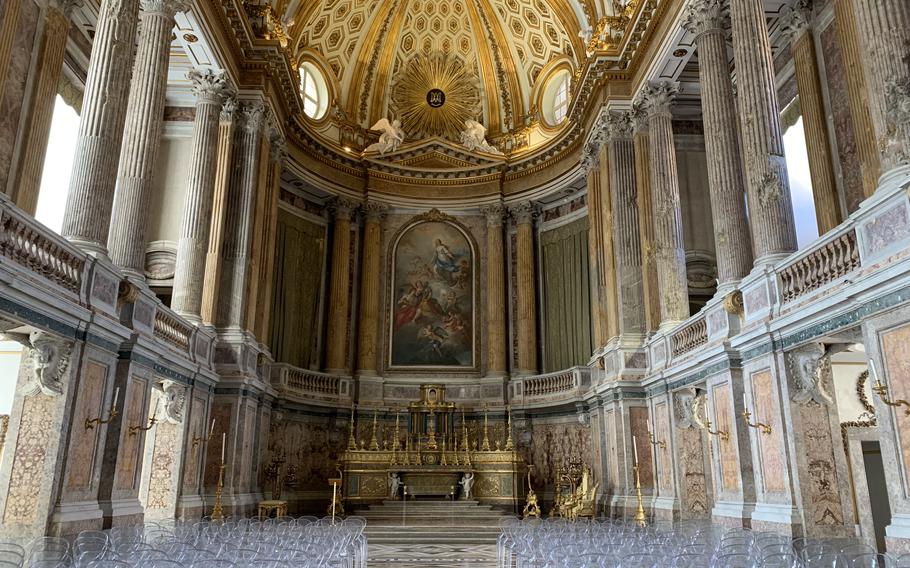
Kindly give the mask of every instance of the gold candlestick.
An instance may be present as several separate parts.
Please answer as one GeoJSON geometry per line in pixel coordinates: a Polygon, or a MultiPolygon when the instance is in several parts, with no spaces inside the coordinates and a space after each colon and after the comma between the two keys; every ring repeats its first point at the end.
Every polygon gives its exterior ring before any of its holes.
{"type": "Polygon", "coordinates": [[[488,436],[488,415],[487,406],[485,402],[484,407],[484,420],[483,439],[481,449],[483,451],[491,451],[490,442],[488,436]]]}
{"type": "Polygon", "coordinates": [[[215,499],[211,516],[212,521],[223,521],[224,517],[222,507],[222,500],[224,477],[224,472],[226,468],[226,465],[223,461],[219,466],[219,475],[215,493],[215,499]]]}
{"type": "Polygon", "coordinates": [[[635,475],[635,484],[637,504],[637,508],[634,519],[640,527],[647,527],[647,518],[644,510],[641,490],[639,470],[639,466],[637,460],[633,467],[635,475]]]}
{"type": "Polygon", "coordinates": [[[506,451],[514,451],[514,444],[512,434],[511,408],[510,404],[507,408],[507,413],[508,417],[507,428],[508,435],[505,446],[506,451]]]}
{"type": "Polygon", "coordinates": [[[372,430],[372,434],[370,443],[369,448],[372,451],[376,451],[380,450],[377,438],[377,420],[378,410],[374,409],[373,425],[372,430]]]}
{"type": "Polygon", "coordinates": [[[437,442],[435,434],[436,429],[435,426],[435,412],[431,409],[429,414],[429,418],[427,424],[427,432],[428,436],[427,449],[432,450],[437,449],[437,442]]]}
{"type": "Polygon", "coordinates": [[[355,405],[352,404],[351,409],[351,413],[349,433],[348,450],[357,450],[357,444],[355,436],[355,405]]]}

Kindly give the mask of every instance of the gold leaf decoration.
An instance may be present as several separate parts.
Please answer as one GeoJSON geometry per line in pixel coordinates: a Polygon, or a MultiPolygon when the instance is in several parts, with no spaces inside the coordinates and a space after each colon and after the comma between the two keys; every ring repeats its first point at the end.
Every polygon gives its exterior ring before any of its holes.
{"type": "Polygon", "coordinates": [[[475,78],[466,64],[456,56],[441,52],[433,52],[429,54],[418,54],[408,61],[392,88],[391,99],[391,111],[393,116],[401,120],[404,132],[409,139],[416,140],[433,136],[439,136],[457,141],[467,119],[479,118],[479,96],[475,78]],[[427,96],[433,88],[444,92],[446,102],[435,108],[428,103],[427,96]]]}

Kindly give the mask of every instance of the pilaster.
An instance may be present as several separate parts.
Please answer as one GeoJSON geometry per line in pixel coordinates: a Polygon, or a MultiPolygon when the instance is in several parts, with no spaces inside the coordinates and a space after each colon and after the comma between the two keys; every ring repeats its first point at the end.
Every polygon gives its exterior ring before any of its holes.
{"type": "Polygon", "coordinates": [[[350,304],[351,222],[358,204],[354,201],[346,198],[336,198],[333,203],[334,224],[333,233],[329,314],[328,331],[326,343],[326,370],[331,373],[345,373],[348,366],[348,332],[350,304]]]}
{"type": "Polygon", "coordinates": [[[517,231],[516,243],[517,269],[515,276],[517,280],[516,317],[516,331],[518,339],[517,354],[517,374],[533,375],[538,371],[536,316],[536,279],[534,241],[534,219],[538,213],[533,203],[526,201],[511,207],[510,212],[515,220],[517,231]]]}
{"type": "Polygon", "coordinates": [[[486,216],[487,246],[487,303],[486,310],[488,351],[487,356],[487,376],[503,376],[507,373],[506,356],[506,322],[507,304],[505,290],[505,267],[503,229],[503,219],[506,213],[505,207],[498,203],[482,208],[482,213],[486,216]]]}
{"type": "Polygon", "coordinates": [[[380,289],[378,285],[381,275],[381,256],[382,220],[388,208],[385,204],[369,200],[364,205],[364,228],[359,311],[358,348],[357,370],[359,375],[375,375],[379,367],[379,360],[377,350],[380,344],[379,324],[380,310],[380,289]]]}

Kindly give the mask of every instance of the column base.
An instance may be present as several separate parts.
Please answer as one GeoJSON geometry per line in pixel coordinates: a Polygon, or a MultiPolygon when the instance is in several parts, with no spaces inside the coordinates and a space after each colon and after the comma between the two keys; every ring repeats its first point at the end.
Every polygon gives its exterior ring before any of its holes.
{"type": "Polygon", "coordinates": [[[754,503],[734,502],[729,502],[721,501],[716,503],[711,512],[712,518],[712,523],[729,528],[747,528],[751,526],[753,513],[756,507],[754,503]]]}
{"type": "Polygon", "coordinates": [[[58,504],[51,518],[48,529],[48,534],[59,536],[78,534],[81,530],[102,530],[104,521],[104,514],[97,500],[58,504]]]}
{"type": "Polygon", "coordinates": [[[795,538],[803,536],[804,532],[801,518],[796,508],[790,504],[757,503],[751,517],[751,528],[755,531],[784,534],[795,538]]]}
{"type": "Polygon", "coordinates": [[[674,521],[680,519],[680,510],[678,497],[664,497],[658,496],[653,499],[653,515],[655,520],[668,521],[674,521]]]}
{"type": "Polygon", "coordinates": [[[204,515],[205,507],[205,503],[202,497],[198,495],[182,496],[178,498],[175,514],[176,518],[181,519],[201,519],[204,515]]]}

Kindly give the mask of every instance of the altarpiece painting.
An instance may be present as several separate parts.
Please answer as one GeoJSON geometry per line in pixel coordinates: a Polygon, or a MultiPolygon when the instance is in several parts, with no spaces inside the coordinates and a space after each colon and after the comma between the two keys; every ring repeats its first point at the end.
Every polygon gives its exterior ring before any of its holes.
{"type": "Polygon", "coordinates": [[[405,227],[392,244],[392,287],[390,333],[390,366],[394,368],[440,368],[469,369],[475,366],[474,340],[475,256],[472,244],[466,233],[454,223],[444,220],[419,220],[405,227]]]}

